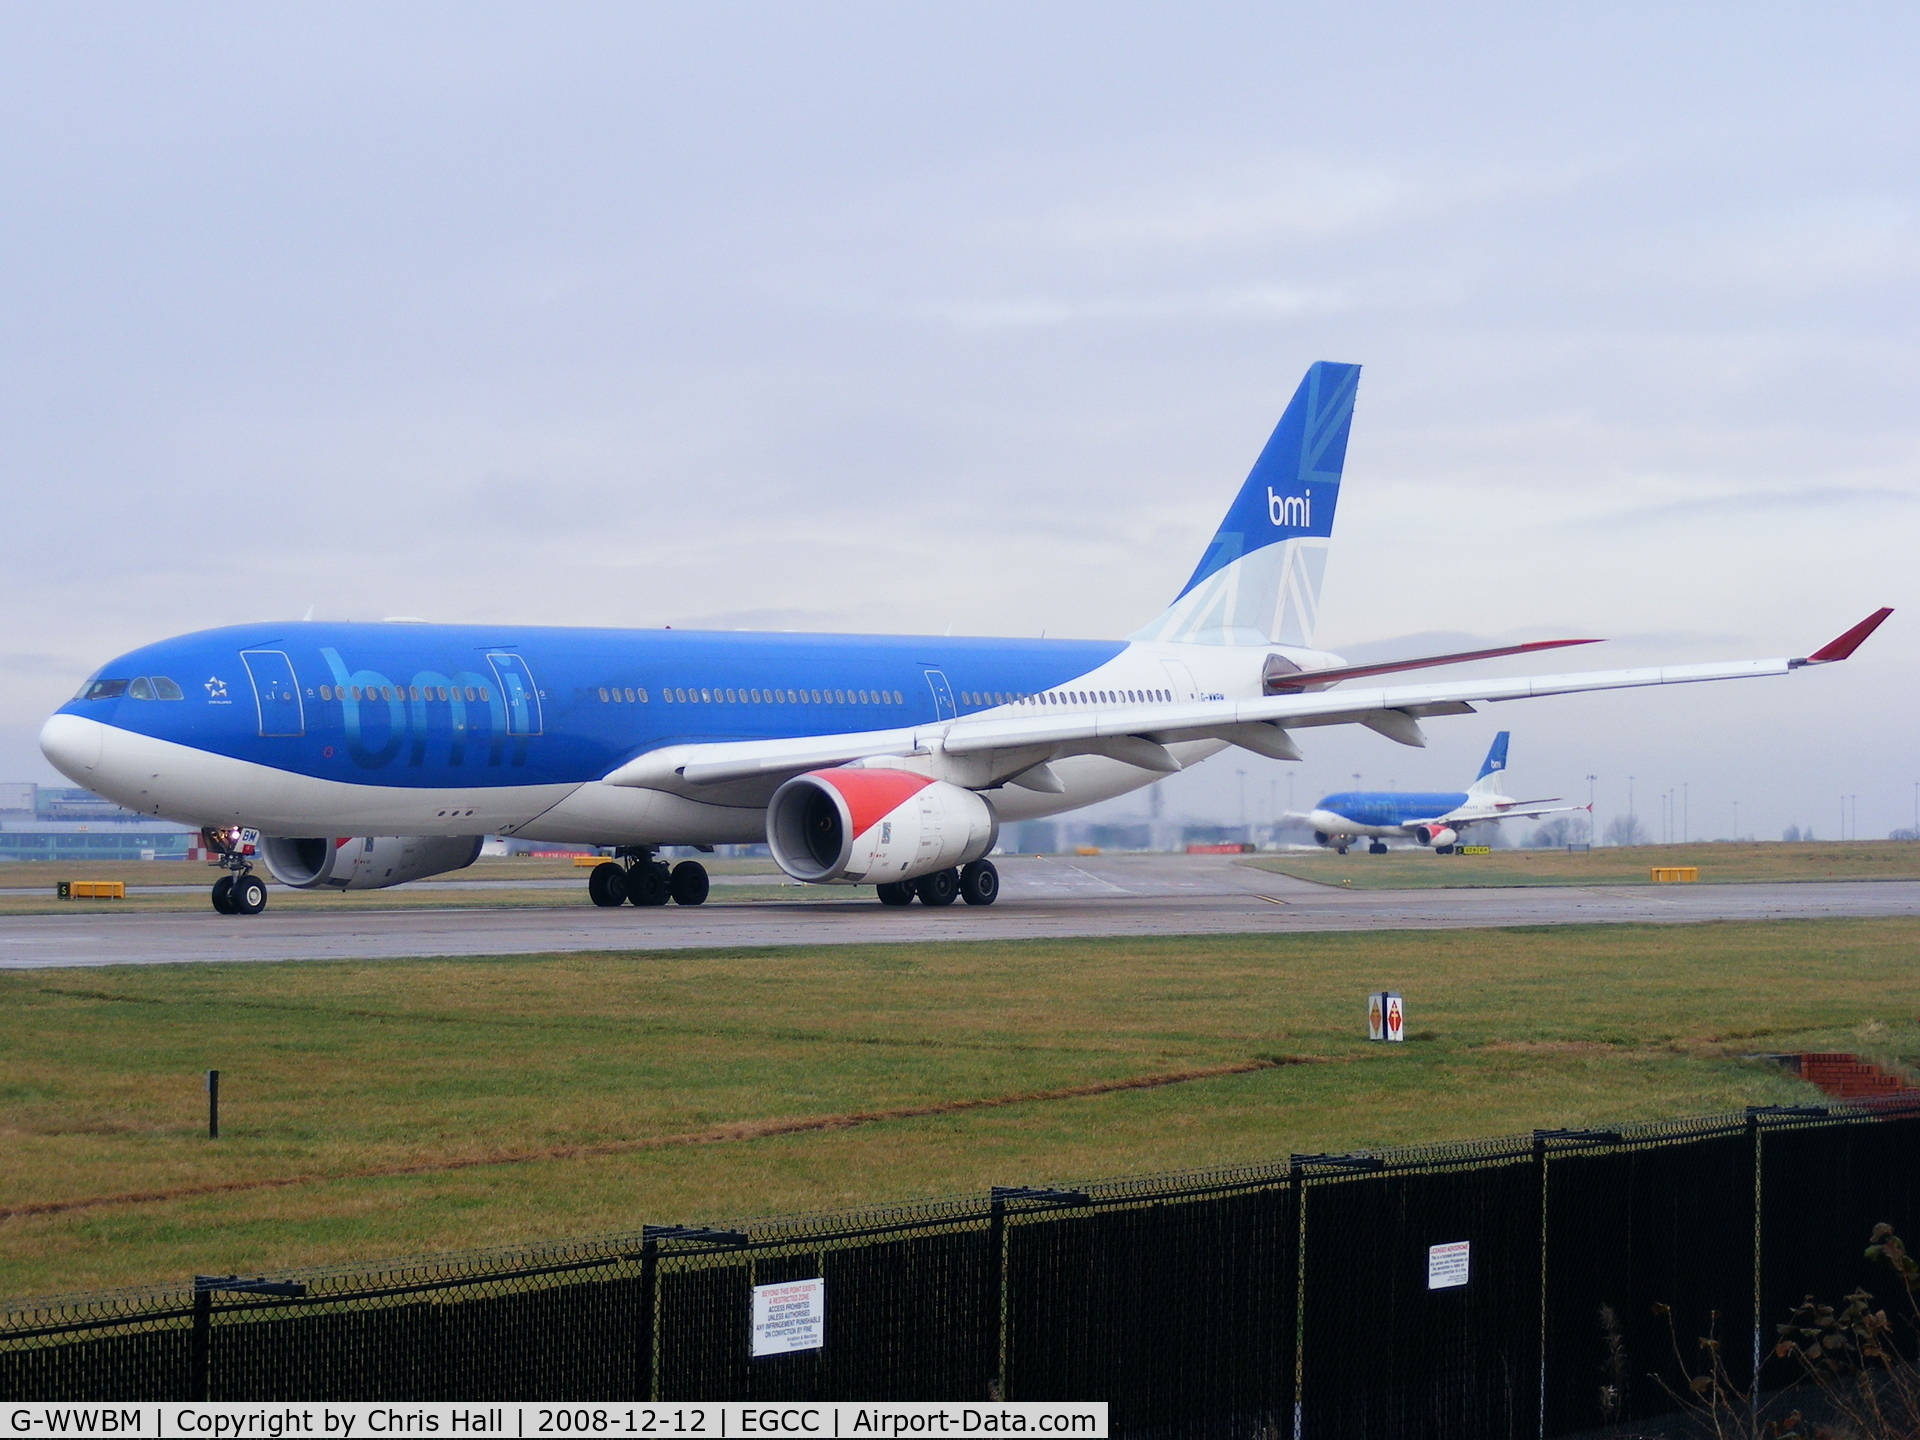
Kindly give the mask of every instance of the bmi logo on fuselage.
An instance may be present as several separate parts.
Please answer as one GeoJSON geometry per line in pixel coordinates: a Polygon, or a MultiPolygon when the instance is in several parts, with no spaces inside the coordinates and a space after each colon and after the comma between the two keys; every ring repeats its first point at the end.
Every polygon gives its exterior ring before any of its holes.
{"type": "Polygon", "coordinates": [[[1278,496],[1270,485],[1267,492],[1270,523],[1276,527],[1290,527],[1307,528],[1311,526],[1311,489],[1306,490],[1301,496],[1278,496]]]}

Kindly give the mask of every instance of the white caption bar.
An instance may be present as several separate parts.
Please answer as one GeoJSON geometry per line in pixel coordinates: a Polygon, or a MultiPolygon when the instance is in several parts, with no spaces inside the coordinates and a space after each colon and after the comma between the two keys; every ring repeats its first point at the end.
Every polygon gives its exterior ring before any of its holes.
{"type": "Polygon", "coordinates": [[[286,1440],[297,1437],[367,1440],[371,1437],[430,1437],[434,1440],[484,1440],[488,1437],[563,1437],[567,1440],[640,1436],[729,1440],[758,1436],[902,1440],[906,1437],[959,1436],[1056,1436],[1103,1440],[1110,1435],[1107,1402],[987,1402],[755,1403],[742,1402],[573,1404],[172,1402],[164,1404],[15,1404],[4,1407],[4,1434],[28,1437],[110,1437],[115,1440],[286,1440]]]}

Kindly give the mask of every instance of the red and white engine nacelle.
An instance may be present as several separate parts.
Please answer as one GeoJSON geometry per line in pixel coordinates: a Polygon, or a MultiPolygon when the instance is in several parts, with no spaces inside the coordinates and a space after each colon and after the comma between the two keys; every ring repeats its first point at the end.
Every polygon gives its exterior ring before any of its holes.
{"type": "Polygon", "coordinates": [[[806,773],[787,781],[774,795],[767,809],[767,836],[772,855],[788,876],[809,883],[879,883],[909,880],[970,862],[989,853],[997,839],[998,819],[987,801],[973,791],[905,771],[881,768],[837,768],[806,773]]]}
{"type": "Polygon", "coordinates": [[[359,890],[383,888],[467,867],[478,857],[485,838],[481,836],[463,837],[396,837],[262,838],[258,850],[275,880],[290,887],[359,890]]]}
{"type": "Polygon", "coordinates": [[[1442,848],[1451,846],[1456,842],[1457,836],[1454,830],[1444,825],[1421,825],[1414,828],[1414,836],[1421,844],[1442,848]]]}

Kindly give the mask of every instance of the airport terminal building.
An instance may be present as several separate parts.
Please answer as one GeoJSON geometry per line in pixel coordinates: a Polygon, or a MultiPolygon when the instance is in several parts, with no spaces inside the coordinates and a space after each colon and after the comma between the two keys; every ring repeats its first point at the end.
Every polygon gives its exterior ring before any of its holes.
{"type": "Polygon", "coordinates": [[[65,862],[185,859],[198,836],[191,828],[128,811],[84,789],[41,786],[31,782],[0,782],[0,861],[56,860],[65,862]]]}

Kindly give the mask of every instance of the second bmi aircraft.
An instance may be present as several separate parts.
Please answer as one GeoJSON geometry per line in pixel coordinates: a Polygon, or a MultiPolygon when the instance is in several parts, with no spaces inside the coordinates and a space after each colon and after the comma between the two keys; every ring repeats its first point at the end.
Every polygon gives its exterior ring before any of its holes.
{"type": "Polygon", "coordinates": [[[1095,641],[293,622],[239,625],[156,642],[103,665],[42,728],[41,749],[62,774],[134,811],[200,826],[225,869],[211,896],[222,913],[257,914],[267,902],[256,859],[286,886],[350,890],[388,886],[470,865],[487,834],[609,847],[616,855],[589,882],[598,905],[700,904],[708,886],[698,862],[660,863],[658,847],[766,842],[785,873],[804,882],[875,885],[884,904],[992,904],[999,890],[990,855],[1002,822],[1049,816],[1129,792],[1231,747],[1293,761],[1302,729],[1360,724],[1399,744],[1424,745],[1423,720],[1474,713],[1477,703],[1575,692],[1774,675],[1845,658],[1890,613],[1883,609],[1806,657],[1427,684],[1356,683],[1435,666],[1591,642],[1563,639],[1354,667],[1312,644],[1360,367],[1319,361],[1310,368],[1188,582],[1166,610],[1125,640],[1095,641]]]}

